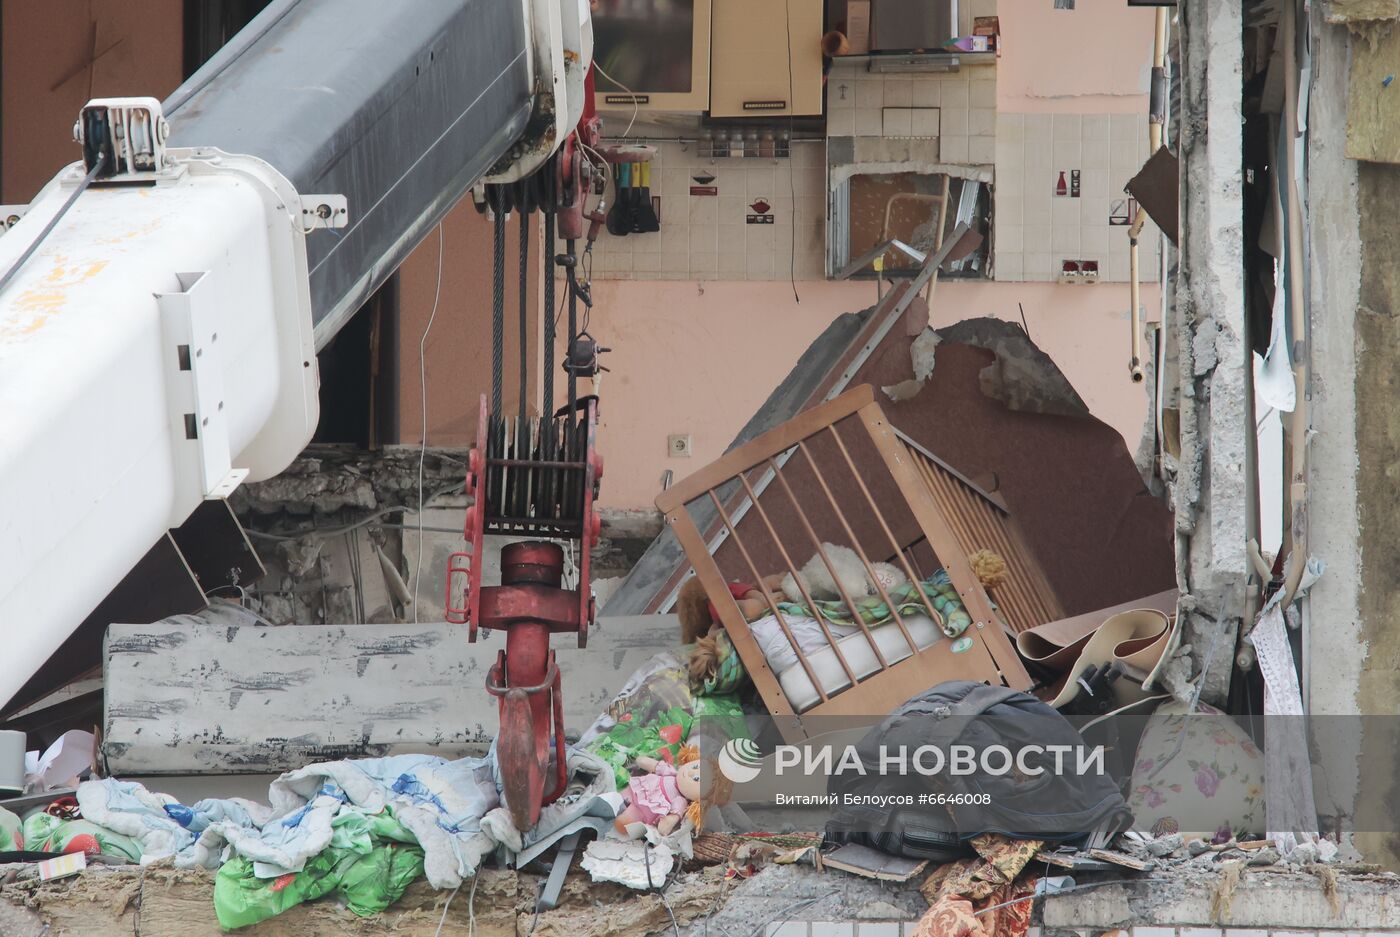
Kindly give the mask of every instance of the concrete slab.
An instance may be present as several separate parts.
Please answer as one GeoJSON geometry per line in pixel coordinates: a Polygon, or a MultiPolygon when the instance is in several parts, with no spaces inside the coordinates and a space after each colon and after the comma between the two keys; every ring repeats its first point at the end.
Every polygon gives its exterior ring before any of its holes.
{"type": "MultiPolygon", "coordinates": [[[[418,752],[454,757],[486,751],[497,730],[497,708],[484,689],[486,673],[504,644],[504,634],[491,634],[469,645],[465,628],[445,625],[364,625],[196,628],[158,625],[112,625],[107,637],[104,751],[110,772],[121,775],[202,774],[278,772],[321,760],[418,752]]],[[[583,651],[564,637],[553,641],[563,674],[566,732],[574,737],[587,728],[636,669],[655,654],[676,645],[680,627],[673,615],[600,619],[583,651]]]]}

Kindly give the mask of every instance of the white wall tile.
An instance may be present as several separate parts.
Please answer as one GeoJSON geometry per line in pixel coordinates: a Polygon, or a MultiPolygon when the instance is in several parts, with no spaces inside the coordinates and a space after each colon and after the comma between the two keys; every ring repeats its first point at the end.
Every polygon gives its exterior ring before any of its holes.
{"type": "Polygon", "coordinates": [[[1042,141],[1046,146],[1053,138],[1052,115],[1046,114],[1026,114],[1024,118],[1024,125],[1027,143],[1033,140],[1042,141]]]}
{"type": "Polygon", "coordinates": [[[911,108],[911,126],[910,131],[913,136],[920,137],[937,137],[940,133],[940,109],[935,107],[911,108]]]}
{"type": "MultiPolygon", "coordinates": [[[[713,197],[698,197],[686,195],[688,205],[684,202],[676,203],[680,206],[684,206],[688,209],[685,218],[693,225],[703,223],[714,224],[718,223],[718,199],[713,197]]],[[[681,220],[678,212],[675,220],[681,220]]]]}
{"type": "Polygon", "coordinates": [[[1052,279],[1051,262],[1051,256],[1049,252],[1035,251],[1024,253],[1024,278],[1029,281],[1040,281],[1052,279]]]}
{"type": "Polygon", "coordinates": [[[884,83],[884,95],[883,106],[888,107],[912,107],[912,94],[913,88],[911,80],[906,76],[886,76],[884,83]]]}
{"type": "Polygon", "coordinates": [[[1083,143],[1080,163],[1082,169],[1107,171],[1110,166],[1110,148],[1111,144],[1107,141],[1087,141],[1083,143]]]}
{"type": "Polygon", "coordinates": [[[1026,224],[1022,229],[1023,235],[1023,251],[1049,251],[1051,244],[1051,233],[1052,229],[1050,224],[1026,224]]]}
{"type": "Polygon", "coordinates": [[[1024,230],[1023,226],[1005,223],[999,211],[998,211],[995,228],[995,246],[999,256],[1004,252],[1020,253],[1025,249],[1024,230]]]}
{"type": "Polygon", "coordinates": [[[995,110],[997,105],[996,80],[976,79],[969,82],[969,106],[973,108],[986,108],[995,110]]]}
{"type": "Polygon", "coordinates": [[[940,125],[942,134],[954,136],[965,136],[969,134],[969,113],[967,109],[962,107],[950,107],[945,104],[940,110],[940,125]]]}
{"type": "MultiPolygon", "coordinates": [[[[1081,249],[1086,255],[1102,259],[1107,253],[1110,248],[1110,229],[1105,223],[1092,226],[1086,225],[1081,228],[1081,249]]],[[[1125,236],[1122,245],[1123,250],[1127,250],[1125,236]]]]}
{"type": "Polygon", "coordinates": [[[970,135],[979,136],[993,136],[996,132],[996,112],[994,108],[971,108],[968,113],[968,129],[970,135]]]}
{"type": "Polygon", "coordinates": [[[1052,198],[1051,207],[1051,225],[1057,228],[1065,228],[1072,227],[1077,230],[1081,223],[1080,199],[1056,196],[1052,198]]]}
{"type": "Polygon", "coordinates": [[[995,161],[995,138],[990,136],[974,136],[969,138],[969,151],[968,158],[969,162],[975,165],[992,165],[995,161]]]}
{"type": "Polygon", "coordinates": [[[1037,186],[1026,190],[1022,198],[1023,210],[1023,223],[1027,225],[1044,225],[1048,227],[1051,222],[1051,207],[1052,197],[1048,190],[1037,186]]]}
{"type": "Polygon", "coordinates": [[[942,97],[941,93],[943,82],[923,76],[916,76],[911,82],[911,105],[917,107],[936,107],[942,105],[942,97]]]}
{"type": "Polygon", "coordinates": [[[722,253],[717,255],[717,276],[733,279],[744,279],[747,273],[747,255],[741,251],[734,253],[722,253]]]}
{"type": "Polygon", "coordinates": [[[844,109],[840,110],[829,110],[826,122],[828,134],[832,136],[852,136],[855,132],[855,119],[856,111],[852,109],[844,109]]]}
{"type": "Polygon", "coordinates": [[[1009,253],[1004,255],[999,253],[995,259],[994,279],[1001,281],[1015,282],[1020,281],[1024,278],[1024,256],[1020,253],[1009,253]]]}
{"type": "Polygon", "coordinates": [[[777,196],[778,191],[776,170],[770,166],[755,166],[747,169],[745,174],[746,194],[750,198],[763,197],[771,200],[777,196]]]}
{"type": "Polygon", "coordinates": [[[1138,140],[1139,136],[1139,126],[1136,114],[1112,114],[1110,118],[1110,138],[1113,142],[1138,140]]]}
{"type": "Polygon", "coordinates": [[[750,254],[746,258],[745,276],[749,279],[769,279],[774,276],[775,266],[775,258],[771,252],[750,254]]]}
{"type": "Polygon", "coordinates": [[[1176,929],[1169,927],[1147,927],[1137,926],[1132,929],[1133,933],[1133,937],[1176,937],[1176,929]]]}
{"type": "Polygon", "coordinates": [[[887,107],[882,110],[883,123],[882,130],[884,136],[910,136],[912,132],[912,108],[906,107],[887,107]]]}
{"type": "Polygon", "coordinates": [[[876,108],[860,108],[855,111],[855,135],[860,136],[880,136],[883,129],[883,121],[881,109],[876,108]]]}
{"type": "Polygon", "coordinates": [[[1020,114],[1012,114],[998,113],[997,118],[996,136],[999,142],[1014,143],[1018,149],[1024,139],[1024,116],[1020,114]]]}
{"type": "Polygon", "coordinates": [[[1082,120],[1079,114],[1057,114],[1053,115],[1052,121],[1053,125],[1053,140],[1078,141],[1082,139],[1082,120]]]}
{"type": "Polygon", "coordinates": [[[1081,168],[1082,146],[1079,140],[1058,140],[1054,141],[1052,151],[1055,168],[1067,172],[1071,170],[1081,168]]]}
{"type": "Polygon", "coordinates": [[[945,124],[945,131],[939,138],[940,153],[939,158],[941,162],[964,164],[969,163],[969,138],[965,136],[952,136],[947,133],[945,124]]]}
{"type": "Polygon", "coordinates": [[[1053,225],[1051,229],[1050,248],[1052,253],[1064,257],[1077,258],[1080,250],[1080,228],[1076,225],[1053,225]]]}
{"type": "Polygon", "coordinates": [[[884,106],[884,83],[882,77],[862,78],[856,82],[856,108],[879,108],[884,106]]]}
{"type": "Polygon", "coordinates": [[[947,80],[942,84],[941,97],[941,106],[946,107],[966,108],[970,107],[969,85],[966,79],[947,80]]]}
{"type": "Polygon", "coordinates": [[[1084,142],[1106,141],[1110,140],[1110,116],[1105,114],[1087,114],[1082,116],[1082,138],[1084,142]]]}

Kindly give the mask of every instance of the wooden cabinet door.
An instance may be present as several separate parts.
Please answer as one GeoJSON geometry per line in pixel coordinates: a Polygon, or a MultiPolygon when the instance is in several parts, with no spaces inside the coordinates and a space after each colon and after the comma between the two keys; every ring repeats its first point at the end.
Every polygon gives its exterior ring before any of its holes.
{"type": "Polygon", "coordinates": [[[773,115],[818,115],[822,108],[821,57],[820,47],[823,13],[822,0],[713,0],[713,25],[711,49],[710,112],[712,117],[735,117],[773,115]]]}

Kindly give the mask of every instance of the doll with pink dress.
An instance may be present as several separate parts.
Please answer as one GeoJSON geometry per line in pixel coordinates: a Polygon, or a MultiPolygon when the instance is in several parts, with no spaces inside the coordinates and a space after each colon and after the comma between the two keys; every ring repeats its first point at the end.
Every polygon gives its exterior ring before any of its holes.
{"type": "Polygon", "coordinates": [[[692,745],[683,746],[677,759],[680,764],[679,769],[668,762],[644,756],[637,757],[636,763],[646,774],[631,778],[624,795],[627,805],[615,821],[615,830],[626,838],[635,839],[643,835],[646,826],[654,826],[663,835],[667,835],[677,827],[682,819],[689,819],[693,828],[698,832],[703,814],[701,798],[702,771],[698,748],[692,745]]]}

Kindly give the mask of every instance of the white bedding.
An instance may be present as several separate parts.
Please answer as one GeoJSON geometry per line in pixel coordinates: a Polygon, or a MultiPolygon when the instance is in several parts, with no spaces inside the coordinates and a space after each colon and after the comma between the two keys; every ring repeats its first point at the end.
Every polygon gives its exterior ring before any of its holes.
{"type": "MultiPolygon", "coordinates": [[[[797,656],[774,615],[770,614],[751,623],[749,628],[764,654],[770,669],[777,675],[798,664],[797,656]]],[[[809,656],[822,649],[829,649],[829,644],[820,624],[815,619],[792,614],[785,614],[783,619],[804,654],[809,656]]],[[[858,626],[827,623],[833,638],[839,640],[860,630],[858,626]]]]}
{"type": "MultiPolygon", "coordinates": [[[[779,675],[779,682],[790,705],[799,713],[818,703],[820,696],[774,617],[770,615],[751,624],[750,628],[764,653],[771,669],[779,675]]],[[[785,620],[806,657],[814,675],[829,697],[847,688],[852,684],[818,623],[812,619],[785,615],[785,620]]],[[[870,646],[870,642],[858,626],[827,623],[842,655],[859,680],[881,669],[879,661],[870,646]]],[[[897,626],[889,622],[871,628],[871,635],[888,665],[911,656],[908,642],[897,626]]],[[[902,620],[920,651],[928,647],[944,636],[940,627],[926,615],[905,615],[902,620]]]]}
{"type": "MultiPolygon", "coordinates": [[[[791,706],[800,713],[811,708],[822,699],[773,615],[767,615],[748,625],[791,706]]],[[[816,619],[785,614],[784,619],[827,696],[833,696],[852,684],[816,619]]],[[[863,679],[879,670],[879,661],[858,625],[837,625],[826,623],[857,679],[863,679]]],[[[888,665],[910,656],[909,644],[894,622],[871,627],[871,635],[888,665]]],[[[920,651],[945,635],[940,626],[926,615],[905,615],[904,625],[920,651]]]]}

